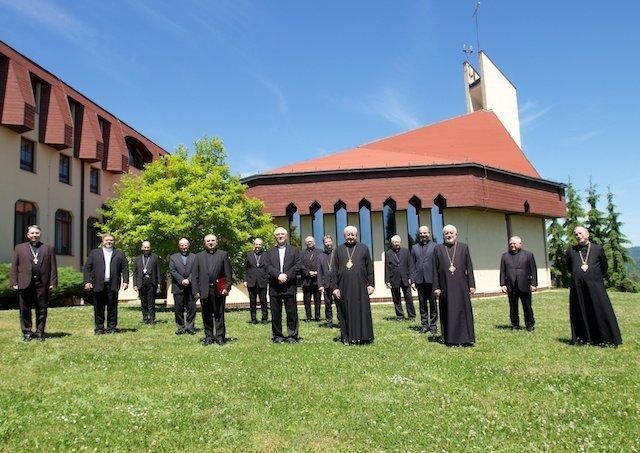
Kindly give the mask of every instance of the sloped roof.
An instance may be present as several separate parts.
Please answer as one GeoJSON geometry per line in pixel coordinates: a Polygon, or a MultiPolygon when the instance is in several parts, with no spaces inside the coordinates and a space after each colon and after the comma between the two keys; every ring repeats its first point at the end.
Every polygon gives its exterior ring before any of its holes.
{"type": "Polygon", "coordinates": [[[426,126],[329,155],[267,171],[264,175],[316,172],[328,172],[336,170],[387,168],[397,168],[434,165],[449,165],[473,163],[535,178],[541,177],[497,117],[492,111],[481,110],[475,112],[426,126]]]}

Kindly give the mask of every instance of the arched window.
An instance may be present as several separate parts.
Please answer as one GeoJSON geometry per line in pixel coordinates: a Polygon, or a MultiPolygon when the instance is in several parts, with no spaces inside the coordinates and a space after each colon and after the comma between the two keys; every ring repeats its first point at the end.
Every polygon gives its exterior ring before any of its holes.
{"type": "Polygon", "coordinates": [[[337,244],[342,242],[343,234],[344,230],[347,226],[348,220],[346,205],[343,201],[339,200],[334,206],[335,219],[336,227],[336,235],[334,243],[337,244]]]}
{"type": "Polygon", "coordinates": [[[383,205],[383,223],[384,237],[385,249],[390,247],[390,240],[392,236],[396,235],[396,217],[395,213],[397,208],[396,203],[392,198],[388,198],[383,205]]]}
{"type": "Polygon", "coordinates": [[[417,196],[413,196],[409,201],[407,208],[407,224],[408,240],[408,244],[409,250],[418,240],[418,230],[420,226],[419,219],[419,211],[422,207],[421,200],[417,196]]]}
{"type": "Polygon", "coordinates": [[[371,205],[369,201],[364,198],[359,204],[359,241],[364,244],[368,246],[370,252],[372,255],[372,236],[371,213],[371,205]]]}
{"type": "Polygon", "coordinates": [[[442,230],[444,227],[444,217],[443,213],[446,206],[446,199],[440,194],[434,199],[433,203],[434,203],[431,209],[431,228],[433,240],[437,243],[443,243],[443,234],[442,230]]]}
{"type": "Polygon", "coordinates": [[[22,200],[18,200],[15,204],[14,213],[14,246],[18,244],[26,241],[26,236],[27,228],[31,225],[37,224],[37,209],[34,203],[22,200]]]}
{"type": "Polygon", "coordinates": [[[86,242],[87,246],[87,253],[92,250],[96,248],[100,245],[101,241],[100,233],[96,225],[99,221],[99,219],[94,217],[89,217],[87,220],[86,242]]]}
{"type": "Polygon", "coordinates": [[[321,249],[322,247],[324,232],[324,223],[323,212],[322,208],[319,203],[315,202],[310,206],[310,211],[312,223],[312,235],[314,238],[316,243],[316,247],[321,249]]]}
{"type": "Polygon", "coordinates": [[[57,210],[55,214],[55,250],[56,254],[67,255],[71,255],[72,253],[71,243],[72,231],[72,217],[70,212],[63,210],[57,210]]]}
{"type": "Polygon", "coordinates": [[[295,204],[290,203],[286,210],[286,214],[288,218],[289,222],[289,243],[297,247],[300,247],[302,243],[301,238],[301,226],[300,215],[297,208],[295,204]]]}

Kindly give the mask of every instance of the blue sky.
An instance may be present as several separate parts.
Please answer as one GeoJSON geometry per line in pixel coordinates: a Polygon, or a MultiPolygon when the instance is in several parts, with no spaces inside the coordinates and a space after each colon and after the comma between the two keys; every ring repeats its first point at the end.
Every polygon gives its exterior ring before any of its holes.
{"type": "MultiPolygon", "coordinates": [[[[465,113],[462,75],[463,43],[477,48],[473,0],[437,1],[230,0],[204,1],[88,1],[0,0],[0,38],[56,75],[169,151],[206,134],[224,139],[233,171],[245,175],[333,152],[465,113]]],[[[640,5],[638,1],[543,1],[531,2],[483,0],[479,12],[479,45],[518,88],[524,152],[544,178],[562,182],[570,180],[580,189],[586,189],[590,176],[603,193],[610,185],[632,244],[640,246],[639,161],[640,98],[637,88],[640,5]]]]}

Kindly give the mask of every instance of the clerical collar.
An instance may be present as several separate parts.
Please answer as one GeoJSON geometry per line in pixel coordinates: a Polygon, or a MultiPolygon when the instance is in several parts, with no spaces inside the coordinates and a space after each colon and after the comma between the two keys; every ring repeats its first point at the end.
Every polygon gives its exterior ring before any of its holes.
{"type": "Polygon", "coordinates": [[[38,241],[35,243],[29,242],[30,246],[34,248],[39,248],[42,244],[42,242],[38,241]]]}
{"type": "Polygon", "coordinates": [[[215,253],[217,249],[212,249],[214,250],[207,249],[207,253],[211,254],[215,253]]]}
{"type": "Polygon", "coordinates": [[[188,256],[189,254],[189,252],[180,252],[182,256],[188,256]]]}
{"type": "Polygon", "coordinates": [[[315,249],[315,247],[310,247],[312,248],[307,248],[307,251],[314,251],[315,249]]]}
{"type": "Polygon", "coordinates": [[[286,244],[284,245],[279,246],[281,245],[279,245],[277,246],[279,250],[280,249],[284,249],[286,248],[286,244]]]}
{"type": "Polygon", "coordinates": [[[422,245],[427,245],[430,241],[431,240],[427,239],[423,241],[421,239],[420,243],[422,245]]]}
{"type": "Polygon", "coordinates": [[[345,245],[348,247],[352,247],[356,245],[356,242],[351,243],[345,242],[345,245]]]}
{"type": "Polygon", "coordinates": [[[513,256],[514,255],[520,252],[519,248],[518,250],[509,250],[509,254],[510,252],[513,256]]]}
{"type": "Polygon", "coordinates": [[[455,242],[450,243],[445,241],[444,244],[448,247],[452,247],[457,243],[455,242]]]}

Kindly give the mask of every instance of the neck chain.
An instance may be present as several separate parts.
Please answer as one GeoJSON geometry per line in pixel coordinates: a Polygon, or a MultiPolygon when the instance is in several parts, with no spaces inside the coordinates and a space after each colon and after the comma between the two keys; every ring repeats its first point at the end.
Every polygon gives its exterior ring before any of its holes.
{"type": "Polygon", "coordinates": [[[148,270],[148,266],[150,259],[150,255],[146,257],[144,255],[142,256],[143,268],[143,273],[146,274],[147,274],[148,270]],[[146,258],[146,261],[145,259],[146,258]]]}
{"type": "Polygon", "coordinates": [[[457,246],[457,242],[456,242],[453,247],[453,252],[451,256],[449,253],[449,248],[446,249],[447,256],[449,260],[450,264],[449,270],[453,275],[457,267],[454,266],[454,262],[457,246]]]}
{"type": "Polygon", "coordinates": [[[261,255],[258,254],[254,252],[254,256],[256,261],[256,266],[259,267],[260,265],[261,255]]]}
{"type": "Polygon", "coordinates": [[[332,265],[333,251],[334,253],[333,249],[332,249],[329,255],[328,264],[328,270],[331,271],[332,269],[332,265]]]}
{"type": "Polygon", "coordinates": [[[38,262],[39,248],[36,248],[32,245],[30,243],[30,247],[29,247],[33,258],[33,262],[34,264],[38,264],[38,262]],[[34,247],[35,248],[35,252],[34,249],[34,247]]]}
{"type": "Polygon", "coordinates": [[[580,258],[582,263],[581,268],[586,273],[589,267],[587,263],[589,257],[590,251],[591,243],[589,242],[587,247],[586,256],[583,257],[582,252],[581,250],[578,250],[580,258]]]}
{"type": "Polygon", "coordinates": [[[353,266],[352,258],[354,253],[355,253],[356,247],[355,243],[354,246],[352,248],[351,253],[349,253],[349,247],[347,247],[347,253],[348,259],[346,265],[347,269],[351,269],[353,266]]]}

